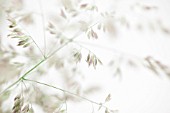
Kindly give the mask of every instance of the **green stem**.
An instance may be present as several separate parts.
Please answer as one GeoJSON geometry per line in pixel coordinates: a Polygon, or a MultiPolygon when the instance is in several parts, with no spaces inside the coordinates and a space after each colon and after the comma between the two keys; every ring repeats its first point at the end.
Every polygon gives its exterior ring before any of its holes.
{"type": "Polygon", "coordinates": [[[16,81],[10,85],[3,91],[0,93],[1,96],[4,92],[5,92],[11,88],[16,84],[20,82],[22,79],[23,81],[24,76],[25,77],[36,68],[46,60],[47,59],[44,59],[42,60],[34,66],[29,70],[22,76],[16,81]]]}
{"type": "Polygon", "coordinates": [[[47,60],[45,59],[42,60],[33,67],[22,76],[19,78],[21,79],[25,77],[36,68],[45,61],[47,60]]]}
{"type": "Polygon", "coordinates": [[[25,77],[31,72],[44,62],[50,58],[60,50],[64,47],[71,42],[76,38],[77,38],[78,34],[79,35],[79,31],[77,35],[76,33],[76,35],[69,40],[64,44],[58,48],[51,54],[39,62],[24,74],[16,81],[10,85],[4,90],[0,93],[0,95],[1,95],[8,90],[18,83],[22,80],[23,80],[24,76],[25,77]]]}
{"type": "Polygon", "coordinates": [[[20,79],[19,79],[10,85],[4,90],[0,93],[0,96],[4,93],[9,89],[15,85],[16,84],[20,82],[20,79]]]}

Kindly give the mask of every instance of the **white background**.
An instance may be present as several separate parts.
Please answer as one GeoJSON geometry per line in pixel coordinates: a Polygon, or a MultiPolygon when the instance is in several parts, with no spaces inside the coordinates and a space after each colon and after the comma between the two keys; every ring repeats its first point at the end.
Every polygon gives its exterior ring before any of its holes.
{"type": "MultiPolygon", "coordinates": [[[[100,35],[98,40],[94,43],[110,48],[114,48],[112,52],[111,50],[108,51],[104,49],[85,45],[87,47],[99,56],[103,62],[103,66],[98,66],[95,71],[92,67],[88,68],[87,64],[84,61],[76,66],[81,69],[85,78],[82,84],[85,89],[87,86],[96,85],[101,86],[101,90],[96,92],[92,95],[86,95],[86,97],[90,99],[95,101],[100,102],[104,101],[106,96],[110,93],[112,95],[112,99],[109,103],[105,104],[111,108],[119,110],[119,113],[170,113],[170,83],[169,78],[164,75],[157,76],[147,69],[140,65],[136,68],[130,67],[124,64],[121,66],[122,72],[122,77],[114,77],[113,73],[114,67],[108,67],[107,64],[115,55],[121,56],[123,58],[132,58],[138,61],[143,59],[148,56],[152,56],[153,58],[158,60],[162,62],[163,64],[170,65],[170,35],[162,32],[159,28],[157,20],[161,20],[166,27],[170,29],[170,17],[169,13],[170,9],[170,0],[105,0],[97,0],[93,2],[99,7],[99,11],[108,11],[115,10],[117,17],[124,16],[129,20],[130,24],[129,30],[124,27],[117,25],[117,32],[116,37],[110,38],[100,35]],[[159,8],[152,11],[144,12],[137,6],[132,12],[129,7],[137,3],[147,5],[156,6],[159,8]],[[149,21],[155,24],[155,31],[150,30],[148,26],[149,21]],[[135,28],[137,24],[143,25],[143,30],[140,31],[135,28]]],[[[92,109],[89,102],[84,101],[78,103],[68,102],[68,113],[90,113],[92,109]]],[[[42,0],[42,4],[45,14],[49,14],[55,12],[55,7],[53,7],[54,3],[60,3],[60,1],[42,0]]],[[[35,0],[27,0],[28,10],[36,11],[39,12],[39,1],[35,0]]],[[[37,28],[35,29],[28,28],[31,35],[42,37],[41,28],[43,26],[37,26],[37,28]]],[[[37,38],[38,43],[43,45],[43,41],[37,38]]],[[[97,110],[98,106],[94,105],[96,113],[98,112],[97,110]]],[[[46,77],[50,80],[47,81],[53,80],[53,77],[46,77]]],[[[43,112],[34,110],[38,113],[42,113],[43,112]]],[[[84,40],[79,38],[79,42],[84,40]]]]}

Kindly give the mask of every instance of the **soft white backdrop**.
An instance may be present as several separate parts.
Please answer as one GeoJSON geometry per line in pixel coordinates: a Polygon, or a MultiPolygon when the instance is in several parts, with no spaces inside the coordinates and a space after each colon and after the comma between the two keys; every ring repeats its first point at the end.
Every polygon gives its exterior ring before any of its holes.
{"type": "MultiPolygon", "coordinates": [[[[96,85],[101,86],[101,90],[96,92],[92,95],[86,95],[86,97],[90,99],[98,102],[102,102],[109,93],[112,95],[112,99],[107,105],[111,108],[119,110],[119,113],[170,113],[170,79],[163,74],[159,77],[154,74],[147,69],[141,66],[134,68],[128,66],[124,64],[121,66],[122,72],[122,77],[114,77],[113,73],[114,67],[107,66],[107,64],[115,55],[124,58],[132,58],[140,60],[148,56],[151,56],[165,64],[170,66],[170,35],[162,32],[159,28],[158,21],[161,20],[163,25],[164,25],[170,29],[170,14],[170,1],[168,0],[102,0],[93,0],[94,4],[95,4],[99,7],[99,11],[108,11],[115,10],[117,17],[121,16],[125,16],[130,23],[130,28],[128,29],[117,24],[117,33],[115,37],[109,38],[105,36],[99,35],[99,39],[95,42],[91,41],[91,42],[109,48],[113,48],[108,50],[102,48],[91,46],[84,44],[88,48],[96,53],[103,62],[103,66],[98,66],[96,70],[89,68],[85,62],[79,63],[77,67],[81,69],[85,78],[82,84],[85,88],[92,85],[96,85]],[[140,4],[157,6],[158,9],[151,11],[145,12],[138,7],[134,7],[133,12],[130,8],[136,4],[140,4]],[[149,22],[154,23],[155,31],[150,30],[148,26],[149,22]],[[139,31],[136,27],[137,23],[143,25],[143,30],[139,31]]],[[[90,113],[92,109],[89,102],[84,101],[79,103],[68,102],[68,113],[90,113]]],[[[38,25],[33,28],[26,28],[33,37],[41,37],[39,38],[35,38],[35,40],[38,44],[43,45],[43,40],[40,38],[43,37],[41,22],[41,18],[38,25]]],[[[55,13],[55,7],[52,6],[57,4],[60,6],[60,1],[48,0],[42,0],[42,5],[44,10],[44,14],[50,15],[55,13]]],[[[28,10],[38,12],[40,11],[39,4],[39,0],[25,0],[28,10]]],[[[50,77],[46,76],[45,80],[55,82],[55,77],[50,77]]],[[[41,110],[34,109],[36,113],[42,113],[41,110]]],[[[86,42],[88,40],[84,40],[79,38],[77,40],[86,42]]],[[[49,72],[52,76],[55,73],[49,72]]],[[[82,14],[82,20],[85,19],[82,14]]],[[[97,110],[98,107],[94,105],[97,110]]],[[[88,2],[87,0],[82,3],[88,2]]],[[[99,111],[95,110],[96,113],[99,111]]]]}

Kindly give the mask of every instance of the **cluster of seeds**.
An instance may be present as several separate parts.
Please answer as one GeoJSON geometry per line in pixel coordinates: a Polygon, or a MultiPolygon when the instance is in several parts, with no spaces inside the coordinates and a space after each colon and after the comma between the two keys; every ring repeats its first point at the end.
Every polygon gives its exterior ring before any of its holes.
{"type": "Polygon", "coordinates": [[[98,39],[98,36],[96,32],[92,29],[90,29],[87,33],[87,35],[89,39],[92,38],[94,39],[98,39]]]}
{"type": "Polygon", "coordinates": [[[74,55],[73,55],[76,62],[77,63],[81,61],[82,57],[82,56],[81,52],[75,52],[74,55]]]}
{"type": "Polygon", "coordinates": [[[19,39],[18,45],[16,46],[20,46],[24,47],[24,48],[29,46],[30,44],[30,36],[27,35],[19,28],[18,27],[15,20],[11,18],[8,19],[8,20],[10,23],[9,28],[11,29],[11,33],[7,36],[11,38],[15,38],[19,39]]]}
{"type": "Polygon", "coordinates": [[[91,64],[92,66],[93,64],[93,66],[96,70],[96,67],[98,63],[102,65],[102,64],[101,60],[96,57],[96,55],[92,54],[89,53],[87,57],[86,61],[90,67],[91,64]]]}
{"type": "Polygon", "coordinates": [[[32,107],[29,106],[29,104],[25,104],[24,106],[24,99],[25,98],[21,97],[21,95],[17,95],[14,99],[14,104],[12,109],[12,113],[34,113],[34,112],[32,108],[32,107]]]}

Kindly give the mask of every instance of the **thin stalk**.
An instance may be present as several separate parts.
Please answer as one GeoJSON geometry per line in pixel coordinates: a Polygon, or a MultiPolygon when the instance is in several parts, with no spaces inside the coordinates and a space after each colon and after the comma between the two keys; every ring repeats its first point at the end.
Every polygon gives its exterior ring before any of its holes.
{"type": "Polygon", "coordinates": [[[33,38],[30,36],[30,37],[36,46],[39,50],[43,57],[45,58],[45,54],[43,54],[42,50],[40,48],[33,38]]]}
{"type": "Polygon", "coordinates": [[[30,36],[30,33],[23,27],[21,26],[23,25],[18,24],[29,36],[38,49],[44,58],[45,58],[45,56],[42,51],[41,49],[32,36],[30,36]]]}
{"type": "Polygon", "coordinates": [[[80,35],[80,31],[78,32],[70,39],[64,44],[55,50],[54,49],[54,53],[53,51],[49,56],[46,57],[49,58],[52,56],[58,51],[71,42],[73,42],[75,38],[76,38],[80,35]]]}
{"type": "Polygon", "coordinates": [[[31,72],[35,69],[41,64],[45,61],[47,60],[45,59],[42,60],[34,66],[22,76],[20,77],[21,79],[25,77],[31,72]]]}
{"type": "Polygon", "coordinates": [[[42,60],[34,66],[29,70],[22,76],[16,81],[10,85],[3,91],[0,93],[0,95],[1,95],[8,90],[18,83],[31,72],[41,64],[46,60],[44,59],[42,60]]]}
{"type": "Polygon", "coordinates": [[[106,106],[102,104],[89,99],[78,95],[74,93],[68,91],[61,88],[56,87],[52,85],[49,85],[49,84],[37,81],[24,78],[23,79],[23,80],[32,82],[42,85],[56,89],[62,91],[64,93],[66,93],[76,97],[87,101],[91,103],[95,104],[99,106],[103,106],[102,107],[107,109],[111,111],[114,111],[110,109],[106,106]]]}
{"type": "Polygon", "coordinates": [[[0,96],[4,93],[15,85],[20,82],[20,79],[19,79],[10,85],[4,90],[0,93],[0,96]]]}
{"type": "Polygon", "coordinates": [[[44,14],[42,1],[40,0],[40,8],[42,21],[42,26],[43,32],[44,46],[44,54],[46,57],[46,38],[45,25],[45,19],[44,14]]]}
{"type": "MultiPolygon", "coordinates": [[[[66,28],[68,23],[70,22],[68,21],[67,21],[64,28],[63,27],[62,31],[59,32],[56,38],[58,38],[58,39],[62,36],[64,31],[65,31],[66,28]]],[[[53,50],[53,49],[57,43],[58,41],[55,42],[55,43],[51,48],[48,54],[47,55],[51,53],[53,50]]],[[[55,27],[52,29],[55,29],[55,31],[57,31],[56,28],[55,27]]]]}

